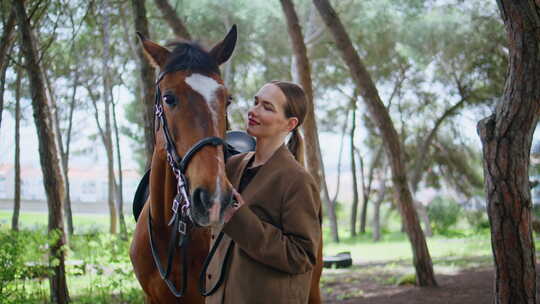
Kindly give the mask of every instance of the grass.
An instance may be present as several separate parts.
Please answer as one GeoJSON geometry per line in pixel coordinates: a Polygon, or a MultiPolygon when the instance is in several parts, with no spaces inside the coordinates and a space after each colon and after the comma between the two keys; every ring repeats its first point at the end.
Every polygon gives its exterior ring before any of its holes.
{"type": "MultiPolygon", "coordinates": [[[[80,234],[92,232],[107,232],[109,225],[109,216],[100,214],[74,214],[73,218],[75,233],[80,234]]],[[[48,223],[48,217],[46,213],[40,212],[21,212],[19,220],[20,229],[33,230],[40,229],[43,227],[47,227],[48,223]]],[[[2,210],[0,213],[0,228],[10,228],[11,226],[12,211],[6,211],[2,210]]],[[[132,218],[126,216],[127,225],[134,225],[134,222],[132,218]]]]}
{"type": "MultiPolygon", "coordinates": [[[[393,260],[412,259],[412,251],[410,243],[405,233],[396,233],[385,234],[381,241],[374,243],[371,239],[371,235],[367,235],[344,239],[340,243],[324,242],[324,255],[334,255],[340,252],[347,251],[351,252],[354,262],[361,263],[379,262],[393,260]]],[[[433,258],[455,256],[466,257],[491,255],[490,235],[485,233],[481,233],[455,238],[450,238],[442,236],[436,236],[427,238],[427,242],[430,253],[433,258]]]]}

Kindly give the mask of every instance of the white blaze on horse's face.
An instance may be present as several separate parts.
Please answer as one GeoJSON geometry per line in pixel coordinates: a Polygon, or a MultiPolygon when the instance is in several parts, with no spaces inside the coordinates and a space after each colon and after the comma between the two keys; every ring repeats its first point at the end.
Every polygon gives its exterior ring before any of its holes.
{"type": "Polygon", "coordinates": [[[209,106],[210,112],[211,112],[214,126],[217,133],[218,120],[217,122],[218,116],[216,112],[217,108],[216,95],[216,91],[223,86],[212,78],[201,74],[195,73],[185,78],[185,81],[191,88],[202,96],[206,101],[209,106]]]}
{"type": "MultiPolygon", "coordinates": [[[[216,92],[223,86],[214,79],[204,75],[195,73],[185,78],[185,83],[189,85],[194,91],[198,93],[204,98],[208,105],[212,118],[214,129],[217,135],[219,134],[218,129],[218,118],[219,116],[217,112],[218,106],[216,92]]],[[[216,183],[215,192],[210,199],[212,203],[211,207],[209,210],[209,225],[220,224],[220,219],[222,195],[223,195],[221,187],[222,182],[220,178],[223,174],[224,168],[219,164],[219,171],[216,177],[216,183]]],[[[218,157],[218,163],[220,160],[218,157]]]]}

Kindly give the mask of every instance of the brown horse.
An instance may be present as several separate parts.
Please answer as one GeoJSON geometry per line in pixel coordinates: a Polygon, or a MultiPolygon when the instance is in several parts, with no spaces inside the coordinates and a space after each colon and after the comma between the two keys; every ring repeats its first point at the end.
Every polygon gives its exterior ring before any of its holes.
{"type": "MultiPolygon", "coordinates": [[[[145,54],[152,64],[161,71],[157,84],[155,144],[150,176],[150,194],[137,222],[130,250],[130,255],[135,274],[143,289],[148,303],[204,303],[204,299],[199,290],[199,278],[205,258],[208,254],[211,234],[209,226],[222,224],[224,211],[231,206],[231,185],[225,175],[223,138],[226,130],[226,110],[229,94],[223,84],[218,67],[230,58],[236,43],[236,27],[233,27],[224,39],[208,52],[191,42],[177,43],[172,51],[140,36],[145,54]],[[177,247],[178,242],[188,242],[179,253],[169,255],[170,247],[177,247]],[[183,230],[184,234],[174,234],[175,230],[183,230]]],[[[319,250],[319,260],[314,271],[309,303],[320,303],[318,284],[322,267],[322,250],[319,250]]]]}

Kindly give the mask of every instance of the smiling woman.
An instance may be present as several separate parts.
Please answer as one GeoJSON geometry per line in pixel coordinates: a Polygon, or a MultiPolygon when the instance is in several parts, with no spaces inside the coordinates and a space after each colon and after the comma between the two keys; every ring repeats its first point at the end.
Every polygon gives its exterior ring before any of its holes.
{"type": "Polygon", "coordinates": [[[289,82],[274,81],[263,86],[256,95],[253,107],[249,110],[247,132],[257,139],[256,151],[233,156],[227,163],[227,175],[235,189],[233,193],[239,204],[225,213],[225,226],[213,231],[213,241],[208,270],[205,275],[208,298],[206,303],[309,303],[320,303],[318,284],[322,265],[321,209],[317,187],[312,177],[303,167],[303,144],[298,129],[305,117],[307,106],[306,96],[300,86],[289,82]],[[285,139],[292,132],[288,145],[284,145],[285,139]]]}

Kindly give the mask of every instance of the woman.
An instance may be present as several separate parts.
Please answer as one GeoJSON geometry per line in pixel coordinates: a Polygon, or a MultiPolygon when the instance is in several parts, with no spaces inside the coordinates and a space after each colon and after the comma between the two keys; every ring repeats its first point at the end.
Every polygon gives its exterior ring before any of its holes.
{"type": "Polygon", "coordinates": [[[214,293],[207,297],[206,303],[308,303],[312,269],[315,264],[321,234],[319,213],[321,208],[318,191],[313,179],[303,166],[303,142],[298,129],[306,116],[307,100],[303,91],[298,85],[288,82],[274,81],[263,86],[256,95],[254,105],[249,111],[247,132],[257,139],[256,151],[237,155],[228,160],[226,168],[229,179],[237,191],[233,193],[238,203],[225,217],[225,223],[220,234],[214,231],[212,236],[213,242],[218,242],[217,251],[209,267],[206,278],[206,287],[209,291],[214,286],[219,286],[214,293]],[[292,132],[288,145],[284,145],[285,139],[292,132]]]}

